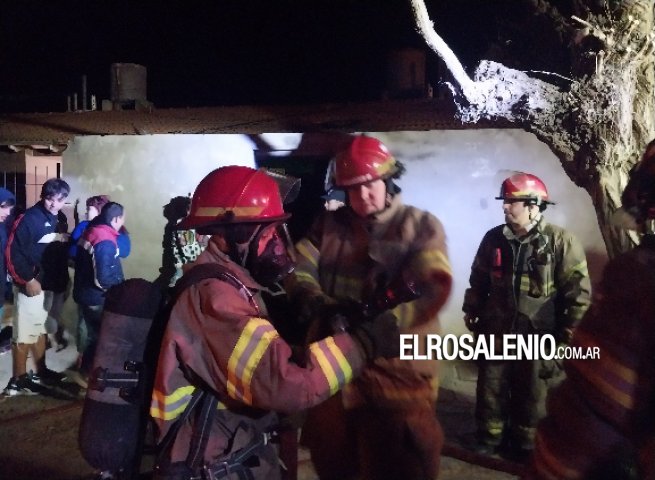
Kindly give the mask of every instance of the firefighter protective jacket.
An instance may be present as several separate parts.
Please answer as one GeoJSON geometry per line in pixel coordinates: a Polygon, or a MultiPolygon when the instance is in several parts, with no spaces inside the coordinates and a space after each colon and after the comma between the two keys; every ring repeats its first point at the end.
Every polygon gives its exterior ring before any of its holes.
{"type": "Polygon", "coordinates": [[[526,318],[534,330],[543,333],[553,333],[558,341],[567,341],[569,332],[581,319],[590,302],[590,283],[585,254],[582,246],[575,237],[562,228],[548,224],[542,215],[536,225],[522,238],[517,238],[507,225],[500,225],[487,232],[483,239],[473,262],[470,278],[470,288],[466,289],[463,307],[464,312],[479,319],[477,333],[488,334],[526,333],[521,327],[526,318]]]}
{"type": "MultiPolygon", "coordinates": [[[[348,206],[320,216],[306,237],[297,243],[298,263],[288,282],[288,292],[295,301],[310,301],[317,296],[326,295],[334,299],[349,299],[357,301],[368,301],[377,289],[402,275],[415,280],[421,292],[420,298],[399,305],[392,310],[398,319],[401,333],[422,335],[439,333],[438,312],[447,299],[451,288],[452,277],[447,255],[444,229],[438,219],[427,212],[402,204],[400,195],[396,195],[387,209],[374,217],[361,219],[348,206]]],[[[373,365],[367,366],[361,376],[343,390],[344,403],[347,408],[363,404],[367,399],[379,404],[389,403],[400,407],[424,400],[434,402],[438,390],[437,365],[436,360],[411,361],[396,359],[377,359],[373,365]]]]}
{"type": "Polygon", "coordinates": [[[607,471],[616,471],[617,464],[640,465],[638,478],[655,479],[655,301],[655,240],[647,237],[639,247],[612,260],[607,266],[591,307],[574,333],[572,346],[582,348],[580,358],[572,358],[564,362],[567,378],[550,396],[547,406],[547,416],[538,426],[533,462],[527,479],[581,479],[606,477],[607,471]]]}
{"type": "MultiPolygon", "coordinates": [[[[212,428],[205,455],[205,463],[212,463],[229,452],[242,447],[275,423],[275,412],[293,412],[316,405],[333,394],[361,370],[364,360],[363,353],[349,334],[342,333],[308,346],[306,367],[302,368],[290,361],[291,350],[266,317],[266,311],[259,293],[262,289],[245,270],[233,262],[219,250],[213,241],[194,264],[216,262],[243,284],[241,289],[221,279],[204,280],[184,290],[173,305],[161,347],[150,412],[158,427],[158,442],[162,440],[188,404],[195,389],[201,385],[217,394],[219,399],[219,412],[212,428]]],[[[171,462],[180,462],[186,459],[195,422],[193,414],[180,428],[171,450],[171,462]]],[[[277,478],[272,471],[259,478],[277,478]]],[[[270,468],[279,469],[277,463],[270,468]]]]}

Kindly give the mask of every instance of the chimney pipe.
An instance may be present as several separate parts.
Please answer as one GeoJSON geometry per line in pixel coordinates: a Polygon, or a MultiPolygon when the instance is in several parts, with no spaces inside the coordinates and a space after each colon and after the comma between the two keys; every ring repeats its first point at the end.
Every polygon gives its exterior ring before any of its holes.
{"type": "Polygon", "coordinates": [[[82,89],[81,93],[82,97],[82,109],[83,111],[87,111],[87,77],[86,75],[82,75],[82,89]]]}

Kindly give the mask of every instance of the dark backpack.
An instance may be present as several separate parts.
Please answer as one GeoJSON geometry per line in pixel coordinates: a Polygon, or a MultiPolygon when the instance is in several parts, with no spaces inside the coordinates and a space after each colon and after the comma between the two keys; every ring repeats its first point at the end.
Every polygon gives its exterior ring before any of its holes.
{"type": "Polygon", "coordinates": [[[109,289],[106,296],[97,348],[81,418],[78,439],[81,454],[91,466],[100,470],[112,472],[117,478],[124,479],[138,478],[142,455],[152,447],[154,454],[154,445],[148,445],[146,438],[150,426],[149,407],[161,342],[171,310],[181,292],[202,280],[216,278],[234,284],[234,277],[222,267],[216,264],[199,264],[185,273],[171,291],[163,293],[155,283],[140,278],[130,279],[109,289]]]}

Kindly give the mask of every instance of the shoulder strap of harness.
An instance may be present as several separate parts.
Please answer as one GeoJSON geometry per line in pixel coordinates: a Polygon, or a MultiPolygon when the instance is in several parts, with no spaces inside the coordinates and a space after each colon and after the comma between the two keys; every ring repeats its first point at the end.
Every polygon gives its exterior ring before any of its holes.
{"type": "MultiPolygon", "coordinates": [[[[194,471],[204,467],[203,462],[211,425],[215,414],[218,399],[213,391],[197,386],[189,403],[182,414],[171,428],[159,449],[159,456],[163,455],[169,449],[178,433],[180,426],[196,411],[197,428],[191,439],[189,452],[185,464],[194,471]]],[[[173,289],[170,302],[171,307],[177,298],[188,288],[204,280],[215,278],[230,284],[240,292],[259,313],[259,308],[252,293],[240,280],[221,265],[213,263],[203,263],[193,267],[180,278],[173,289]]],[[[229,468],[241,467],[244,458],[251,456],[255,449],[254,444],[226,462],[221,462],[222,467],[228,466],[225,474],[229,474],[229,468]]],[[[257,449],[263,443],[257,438],[257,449]]],[[[219,478],[224,476],[217,472],[219,478]]]]}
{"type": "Polygon", "coordinates": [[[178,281],[173,289],[171,304],[175,301],[184,290],[204,280],[214,278],[219,279],[231,285],[238,290],[257,312],[259,312],[259,308],[250,290],[235,276],[225,267],[215,263],[203,263],[193,267],[185,273],[178,281]]]}

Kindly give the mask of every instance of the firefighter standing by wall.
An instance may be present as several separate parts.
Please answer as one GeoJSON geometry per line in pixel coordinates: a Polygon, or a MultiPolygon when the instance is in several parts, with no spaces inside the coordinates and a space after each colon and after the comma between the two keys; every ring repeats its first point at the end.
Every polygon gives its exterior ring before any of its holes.
{"type": "MultiPolygon", "coordinates": [[[[568,343],[574,328],[588,307],[590,288],[586,259],[582,246],[572,234],[561,228],[546,222],[542,213],[550,202],[546,186],[538,177],[525,173],[516,173],[503,181],[498,199],[502,200],[506,224],[495,227],[485,234],[472,265],[470,288],[466,289],[463,307],[467,327],[479,335],[495,335],[496,351],[502,351],[502,334],[553,334],[557,343],[568,343]]],[[[557,368],[554,361],[525,360],[479,360],[476,399],[476,417],[478,436],[475,448],[480,454],[502,453],[522,462],[532,449],[539,404],[545,388],[544,380],[552,377],[557,368]]]]}
{"type": "Polygon", "coordinates": [[[194,194],[189,216],[181,222],[180,229],[195,228],[199,233],[211,235],[208,246],[180,281],[200,267],[214,266],[219,272],[216,277],[200,281],[183,290],[174,303],[162,342],[150,412],[158,427],[158,440],[162,453],[155,470],[156,479],[237,478],[279,479],[280,473],[276,451],[267,440],[267,433],[275,424],[275,412],[289,413],[315,405],[332,395],[361,370],[365,361],[380,356],[395,356],[399,350],[398,330],[392,315],[382,315],[352,330],[352,334],[339,333],[309,346],[305,369],[291,363],[291,349],[268,320],[260,292],[293,270],[284,221],[290,216],[284,213],[277,183],[264,172],[245,167],[230,166],[217,169],[202,179],[194,194]]]}
{"type": "Polygon", "coordinates": [[[655,140],[649,145],[640,164],[634,169],[622,197],[622,210],[632,215],[637,222],[631,227],[643,234],[640,245],[633,250],[616,257],[606,266],[601,283],[594,294],[594,302],[573,335],[572,345],[584,348],[599,348],[598,359],[572,359],[565,362],[566,380],[550,395],[547,406],[547,416],[538,426],[534,457],[527,478],[540,479],[655,479],[655,172],[655,140]]]}
{"type": "MultiPolygon", "coordinates": [[[[335,187],[347,191],[347,206],[319,217],[306,237],[297,243],[298,265],[287,286],[290,296],[310,318],[319,318],[323,312],[354,301],[367,302],[381,290],[404,278],[416,281],[422,294],[418,299],[398,305],[392,310],[403,333],[438,333],[438,312],[448,297],[451,286],[451,274],[446,252],[445,235],[441,223],[427,212],[402,204],[398,188],[392,181],[402,173],[401,166],[382,143],[372,137],[358,136],[335,158],[335,187]]],[[[437,474],[443,435],[435,414],[435,407],[438,383],[435,361],[412,362],[395,359],[378,359],[340,394],[311,410],[303,428],[303,442],[310,448],[312,461],[321,479],[348,479],[359,474],[366,479],[433,479],[437,474]]]]}

